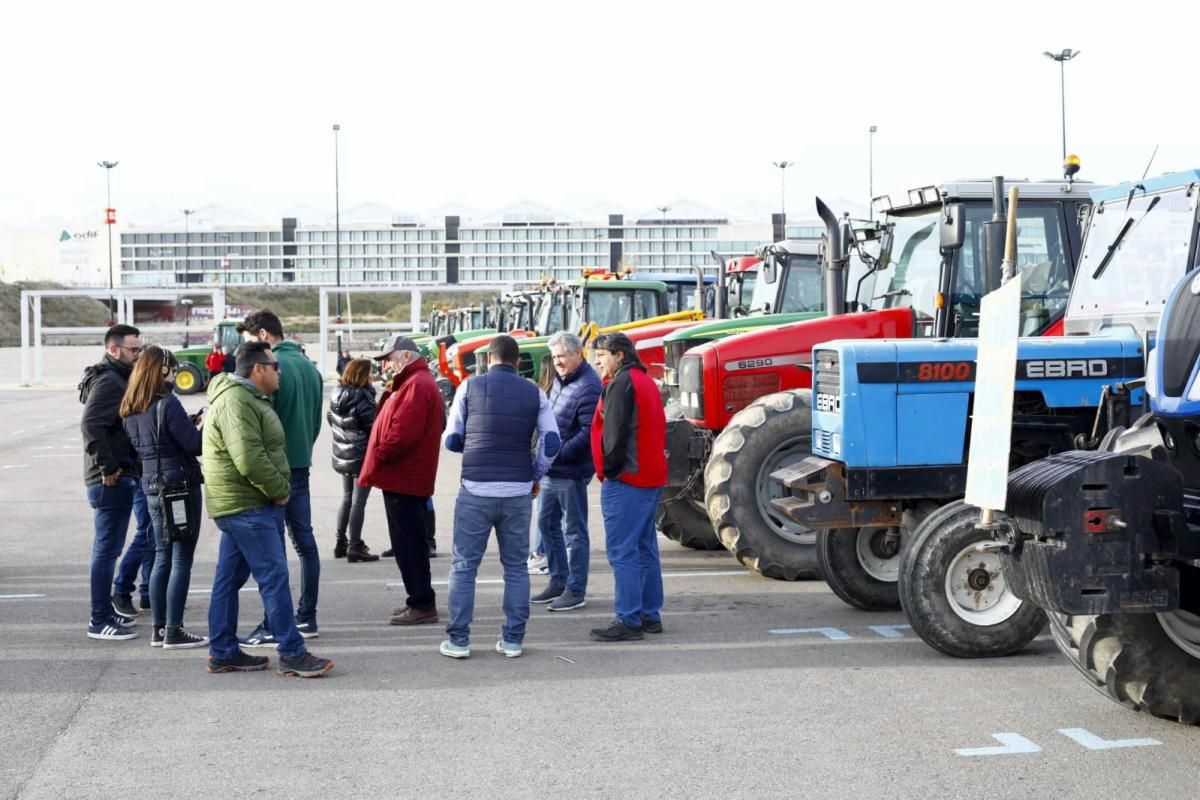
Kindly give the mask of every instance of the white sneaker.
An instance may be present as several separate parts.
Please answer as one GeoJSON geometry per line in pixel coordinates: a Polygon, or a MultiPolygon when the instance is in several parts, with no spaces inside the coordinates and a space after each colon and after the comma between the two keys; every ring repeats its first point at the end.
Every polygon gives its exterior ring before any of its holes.
{"type": "Polygon", "coordinates": [[[469,658],[470,654],[469,645],[457,645],[449,640],[444,640],[440,645],[439,650],[442,655],[452,658],[459,659],[464,659],[469,658]]]}
{"type": "Polygon", "coordinates": [[[527,572],[532,575],[543,574],[548,574],[548,565],[546,555],[534,555],[530,554],[527,563],[527,572]]]}

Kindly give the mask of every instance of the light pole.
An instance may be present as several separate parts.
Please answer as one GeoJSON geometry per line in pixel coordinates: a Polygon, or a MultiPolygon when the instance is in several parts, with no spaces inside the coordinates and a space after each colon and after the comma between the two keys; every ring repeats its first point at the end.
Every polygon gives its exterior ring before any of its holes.
{"type": "Polygon", "coordinates": [[[185,296],[179,303],[185,307],[185,329],[184,348],[189,347],[190,343],[190,309],[194,302],[191,298],[185,296]]]}
{"type": "Polygon", "coordinates": [[[877,131],[877,125],[871,125],[869,128],[869,194],[868,203],[869,219],[873,221],[873,201],[874,197],[873,184],[873,142],[874,136],[877,131]]]}
{"type": "Polygon", "coordinates": [[[795,162],[783,161],[774,161],[773,165],[780,169],[781,179],[781,214],[784,218],[786,225],[785,190],[785,169],[795,164],[795,162]]]}
{"type": "Polygon", "coordinates": [[[671,211],[671,206],[664,205],[655,208],[662,214],[663,235],[662,233],[663,245],[662,265],[665,267],[667,263],[666,251],[667,253],[666,234],[667,212],[671,211]]]}
{"type": "Polygon", "coordinates": [[[1060,83],[1061,103],[1062,125],[1062,157],[1065,163],[1067,154],[1065,116],[1065,63],[1079,55],[1081,51],[1069,49],[1065,49],[1057,54],[1046,51],[1043,54],[1048,58],[1060,64],[1060,83]]]}
{"type": "MultiPolygon", "coordinates": [[[[341,286],[340,257],[340,188],[339,159],[339,138],[340,124],[335,123],[332,127],[335,143],[335,276],[336,286],[339,290],[341,286]]],[[[339,327],[341,323],[340,306],[340,291],[335,294],[335,318],[339,327]]],[[[342,337],[340,328],[336,335],[336,349],[339,360],[342,354],[342,337]]]]}
{"type": "Polygon", "coordinates": [[[111,237],[112,226],[115,222],[115,211],[112,207],[111,198],[111,170],[117,166],[119,162],[103,160],[96,163],[106,170],[106,220],[108,251],[108,262],[110,297],[110,324],[115,323],[115,299],[112,293],[114,287],[111,237]]]}
{"type": "MultiPolygon", "coordinates": [[[[185,288],[192,284],[192,274],[190,269],[188,269],[187,258],[190,253],[190,247],[192,242],[191,231],[187,224],[192,217],[193,213],[196,213],[196,209],[180,209],[184,214],[184,286],[185,288]]],[[[179,283],[179,279],[177,277],[174,282],[179,283]]]]}

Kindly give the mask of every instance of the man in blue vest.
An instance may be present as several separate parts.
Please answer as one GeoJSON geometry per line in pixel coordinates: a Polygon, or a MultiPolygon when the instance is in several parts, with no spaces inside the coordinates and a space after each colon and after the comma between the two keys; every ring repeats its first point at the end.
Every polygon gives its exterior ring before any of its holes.
{"type": "Polygon", "coordinates": [[[510,335],[499,335],[489,345],[489,370],[466,381],[456,394],[444,439],[446,449],[462,453],[462,484],[455,506],[452,557],[448,589],[450,621],[446,628],[448,638],[440,645],[440,653],[451,658],[469,658],[469,629],[473,614],[476,576],[491,530],[495,529],[505,586],[503,605],[506,620],[495,650],[509,658],[520,657],[528,617],[530,583],[527,567],[532,499],[538,494],[538,485],[559,450],[559,436],[554,414],[544,393],[531,381],[517,375],[518,344],[510,335]]]}

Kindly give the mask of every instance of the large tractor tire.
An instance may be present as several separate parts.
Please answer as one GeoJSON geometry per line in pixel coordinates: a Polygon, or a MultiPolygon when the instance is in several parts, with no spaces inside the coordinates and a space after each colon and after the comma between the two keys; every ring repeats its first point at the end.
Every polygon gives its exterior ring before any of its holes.
{"type": "Polygon", "coordinates": [[[811,453],[811,391],[794,390],[771,394],[758,399],[734,416],[727,428],[716,437],[705,473],[705,495],[708,514],[723,545],[744,565],[768,577],[786,580],[819,578],[816,550],[816,532],[795,523],[774,511],[769,504],[770,499],[783,496],[784,489],[769,479],[772,472],[795,463],[811,453]]]}
{"type": "Polygon", "coordinates": [[[900,562],[898,533],[884,526],[856,529],[835,529],[818,531],[816,543],[817,556],[821,575],[834,593],[852,607],[868,611],[895,610],[900,608],[897,582],[900,562]]]}
{"type": "Polygon", "coordinates": [[[175,383],[175,393],[183,395],[195,394],[204,388],[205,384],[204,375],[199,368],[189,362],[182,362],[179,366],[175,383]]]}
{"type": "Polygon", "coordinates": [[[979,658],[1009,655],[1025,647],[1044,627],[1046,620],[1043,610],[1017,597],[1009,588],[1001,572],[1001,554],[976,552],[977,544],[993,541],[990,532],[978,529],[979,510],[959,500],[947,504],[924,519],[902,549],[898,584],[900,601],[915,632],[928,644],[946,655],[963,658],[979,658]]]}
{"type": "Polygon", "coordinates": [[[666,538],[693,549],[706,551],[723,549],[723,545],[716,533],[703,505],[689,495],[685,495],[661,501],[656,511],[656,524],[659,530],[666,538]]]}
{"type": "Polygon", "coordinates": [[[1160,614],[1135,614],[1084,616],[1049,615],[1051,633],[1059,649],[1098,691],[1128,708],[1191,725],[1200,724],[1200,618],[1184,610],[1160,614]]]}

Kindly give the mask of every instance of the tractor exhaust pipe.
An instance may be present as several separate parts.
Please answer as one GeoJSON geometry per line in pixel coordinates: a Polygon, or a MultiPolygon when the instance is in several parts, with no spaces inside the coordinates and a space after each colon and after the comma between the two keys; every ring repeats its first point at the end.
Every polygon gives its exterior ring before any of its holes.
{"type": "Polygon", "coordinates": [[[696,306],[696,310],[704,313],[704,281],[705,275],[703,266],[694,266],[693,269],[696,274],[696,287],[695,292],[696,306]]]}
{"type": "Polygon", "coordinates": [[[846,238],[848,223],[843,223],[818,196],[816,202],[817,211],[826,228],[825,240],[826,292],[826,313],[831,316],[845,313],[845,270],[847,259],[847,243],[846,238]]]}
{"type": "Polygon", "coordinates": [[[990,292],[1001,287],[1001,266],[1004,254],[1007,223],[1005,213],[1005,182],[1003,176],[994,176],[993,181],[993,216],[990,221],[984,223],[985,283],[986,292],[990,292]]]}
{"type": "Polygon", "coordinates": [[[725,258],[716,251],[712,249],[711,254],[719,264],[719,269],[717,283],[717,293],[715,299],[715,316],[719,319],[725,319],[727,316],[727,298],[726,294],[727,290],[727,263],[725,258]]]}

